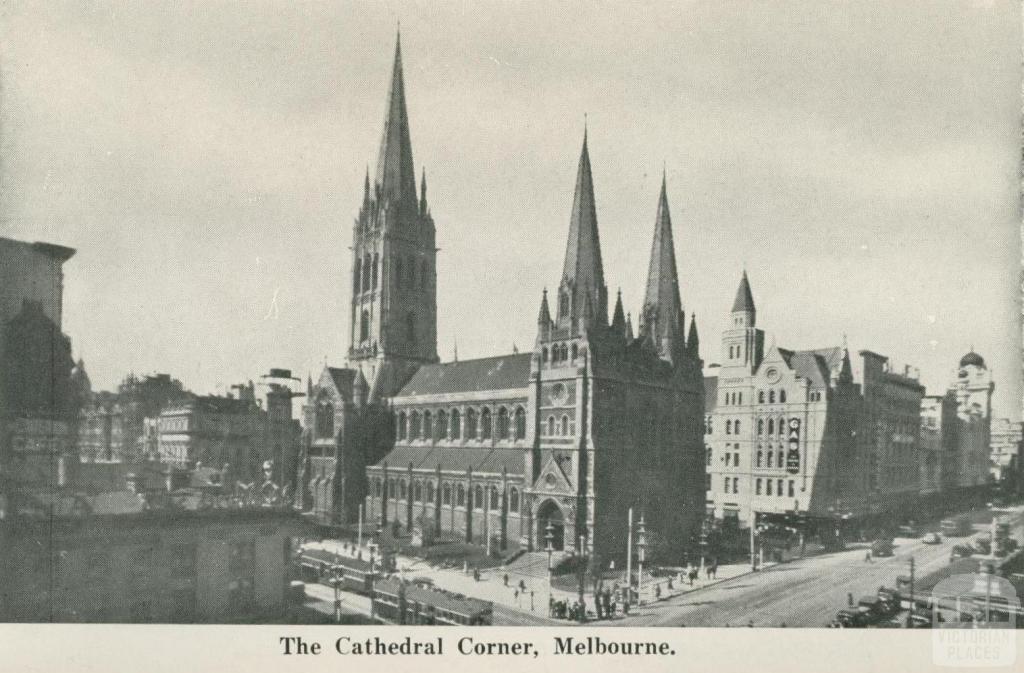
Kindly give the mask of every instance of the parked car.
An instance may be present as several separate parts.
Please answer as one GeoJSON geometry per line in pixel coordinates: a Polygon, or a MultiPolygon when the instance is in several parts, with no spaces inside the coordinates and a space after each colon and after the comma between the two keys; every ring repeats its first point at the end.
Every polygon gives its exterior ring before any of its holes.
{"type": "Polygon", "coordinates": [[[964,544],[956,544],[951,551],[950,561],[954,560],[958,558],[969,558],[975,553],[975,549],[972,545],[964,544]]]}
{"type": "Polygon", "coordinates": [[[973,526],[968,518],[964,516],[957,517],[943,520],[940,525],[942,534],[948,537],[960,537],[968,535],[973,530],[973,526]]]}
{"type": "Polygon", "coordinates": [[[869,623],[876,622],[889,616],[891,613],[890,607],[886,601],[877,595],[873,596],[863,596],[858,600],[857,609],[866,614],[869,623]]]}
{"type": "Polygon", "coordinates": [[[940,544],[942,540],[941,534],[936,532],[929,532],[922,537],[922,541],[926,544],[940,544]]]}
{"type": "Polygon", "coordinates": [[[889,613],[891,614],[895,614],[899,612],[901,608],[902,596],[898,590],[881,587],[878,592],[878,597],[885,602],[889,613]]]}
{"type": "Polygon", "coordinates": [[[863,611],[851,609],[843,609],[838,612],[835,619],[837,626],[841,628],[863,628],[869,625],[869,618],[863,611]]]}
{"type": "Polygon", "coordinates": [[[894,555],[894,548],[893,541],[889,539],[878,539],[871,544],[871,553],[873,556],[880,557],[890,556],[894,555]]]}
{"type": "Polygon", "coordinates": [[[898,527],[897,532],[897,536],[901,537],[912,538],[916,538],[920,534],[918,530],[915,526],[911,525],[903,525],[898,527]]]}

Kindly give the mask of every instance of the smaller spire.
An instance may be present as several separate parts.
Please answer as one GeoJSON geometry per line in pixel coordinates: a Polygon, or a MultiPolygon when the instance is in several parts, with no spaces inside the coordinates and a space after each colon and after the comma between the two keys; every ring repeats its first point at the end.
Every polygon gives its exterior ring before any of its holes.
{"type": "Polygon", "coordinates": [[[741,312],[753,312],[756,310],[747,274],[744,269],[742,276],[737,292],[732,309],[732,313],[741,312]]]}
{"type": "Polygon", "coordinates": [[[625,331],[627,341],[631,341],[635,338],[631,320],[631,313],[627,313],[626,318],[626,322],[625,331]]]}
{"type": "Polygon", "coordinates": [[[542,301],[537,323],[542,326],[547,326],[551,321],[550,312],[547,297],[547,291],[545,287],[542,296],[542,301]]]}
{"type": "Polygon", "coordinates": [[[425,215],[427,211],[427,186],[425,172],[425,168],[423,166],[421,176],[421,184],[420,207],[421,214],[425,215]]]}
{"type": "Polygon", "coordinates": [[[699,354],[699,338],[695,313],[691,317],[689,332],[686,343],[688,349],[691,354],[698,356],[699,354]]]}
{"type": "Polygon", "coordinates": [[[621,294],[621,288],[618,289],[617,298],[613,314],[612,325],[613,330],[618,334],[625,336],[625,317],[623,309],[621,294]]]}

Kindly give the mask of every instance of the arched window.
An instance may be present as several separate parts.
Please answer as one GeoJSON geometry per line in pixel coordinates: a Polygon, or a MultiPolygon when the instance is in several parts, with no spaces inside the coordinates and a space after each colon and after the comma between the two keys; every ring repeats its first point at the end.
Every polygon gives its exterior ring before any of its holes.
{"type": "Polygon", "coordinates": [[[420,415],[416,410],[410,413],[410,422],[409,435],[410,439],[418,439],[421,435],[420,415]]]}
{"type": "Polygon", "coordinates": [[[773,435],[774,433],[774,419],[769,418],[768,421],[768,427],[767,431],[768,435],[773,435]]]}
{"type": "Polygon", "coordinates": [[[422,486],[420,481],[415,481],[413,487],[413,500],[418,502],[422,500],[422,486]]]}
{"type": "Polygon", "coordinates": [[[772,495],[772,480],[767,478],[766,483],[766,495],[772,495]]]}
{"type": "Polygon", "coordinates": [[[407,429],[406,425],[407,421],[406,413],[403,411],[398,414],[397,421],[397,434],[398,438],[404,440],[407,436],[407,429]]]}
{"type": "Polygon", "coordinates": [[[442,487],[442,501],[443,505],[447,506],[451,506],[451,489],[450,484],[444,483],[442,487]]]}
{"type": "Polygon", "coordinates": [[[757,432],[758,436],[763,435],[764,429],[764,419],[758,419],[757,426],[757,432]]]}
{"type": "Polygon", "coordinates": [[[437,434],[440,439],[447,439],[449,427],[448,424],[448,418],[445,411],[442,410],[438,412],[437,419],[437,434]]]}
{"type": "Polygon", "coordinates": [[[407,499],[407,485],[405,480],[401,479],[399,482],[399,498],[403,500],[407,499]]]}
{"type": "Polygon", "coordinates": [[[426,481],[426,501],[433,503],[435,499],[435,487],[433,481],[426,481]]]}
{"type": "Polygon", "coordinates": [[[774,403],[775,401],[775,392],[776,391],[773,390],[769,391],[769,403],[774,403]]]}
{"type": "Polygon", "coordinates": [[[781,417],[778,419],[777,430],[779,436],[784,436],[784,430],[785,424],[784,419],[785,418],[781,417]]]}
{"type": "Polygon", "coordinates": [[[477,414],[474,408],[469,408],[466,412],[466,439],[477,439],[477,414]]]}
{"type": "Polygon", "coordinates": [[[428,410],[423,412],[423,437],[427,440],[431,440],[434,439],[432,413],[428,410]]]}
{"type": "Polygon", "coordinates": [[[378,284],[379,264],[379,255],[375,253],[373,257],[373,263],[371,275],[371,288],[376,289],[378,284]]]}
{"type": "Polygon", "coordinates": [[[513,487],[509,489],[509,513],[519,513],[519,493],[517,488],[513,487]]]}
{"type": "Polygon", "coordinates": [[[364,342],[369,339],[370,323],[370,318],[368,310],[362,310],[360,317],[360,342],[364,342]]]}
{"type": "Polygon", "coordinates": [[[464,485],[460,483],[457,487],[456,494],[456,506],[465,506],[465,502],[466,492],[464,485]]]}
{"type": "Polygon", "coordinates": [[[356,294],[360,293],[361,289],[361,272],[362,266],[361,259],[357,258],[355,261],[353,273],[353,292],[356,294]]]}
{"type": "Polygon", "coordinates": [[[742,391],[737,394],[737,404],[742,405],[743,401],[742,391]]]}
{"type": "Polygon", "coordinates": [[[563,317],[568,315],[569,311],[569,295],[567,292],[561,294],[560,298],[559,309],[559,317],[563,317]]]}
{"type": "Polygon", "coordinates": [[[555,419],[553,416],[549,416],[547,420],[547,436],[554,436],[556,428],[555,427],[555,419]]]}
{"type": "Polygon", "coordinates": [[[571,358],[574,362],[578,357],[578,353],[579,353],[577,344],[573,343],[571,347],[571,358]]]}
{"type": "Polygon", "coordinates": [[[768,469],[773,467],[774,454],[772,451],[768,451],[767,454],[767,465],[768,469]]]}
{"type": "Polygon", "coordinates": [[[368,253],[363,257],[362,278],[362,282],[361,287],[364,292],[370,288],[372,258],[368,253]]]}
{"type": "Polygon", "coordinates": [[[492,510],[499,510],[499,495],[497,487],[492,485],[490,488],[490,501],[489,508],[492,510]]]}
{"type": "Polygon", "coordinates": [[[763,389],[762,391],[759,391],[758,396],[758,402],[762,404],[765,402],[765,397],[763,389]]]}
{"type": "Polygon", "coordinates": [[[784,494],[783,490],[784,486],[784,480],[782,479],[778,479],[777,482],[777,488],[776,492],[778,496],[783,496],[784,494]]]}
{"type": "Polygon", "coordinates": [[[731,419],[726,421],[726,434],[732,434],[732,423],[731,419]]]}
{"type": "Polygon", "coordinates": [[[458,409],[453,409],[450,414],[451,422],[451,437],[454,439],[461,439],[461,416],[458,409]]]}
{"type": "Polygon", "coordinates": [[[741,425],[739,419],[736,419],[734,423],[734,434],[740,434],[741,425]]]}
{"type": "Polygon", "coordinates": [[[331,438],[334,434],[334,406],[328,402],[324,402],[317,406],[316,415],[316,423],[317,437],[322,438],[331,438]]]}
{"type": "Polygon", "coordinates": [[[521,407],[517,407],[514,416],[514,438],[517,440],[525,439],[526,433],[526,414],[525,409],[521,407]]]}
{"type": "Polygon", "coordinates": [[[563,436],[567,436],[569,433],[569,420],[567,415],[563,415],[561,419],[561,425],[560,434],[563,436]]]}
{"type": "Polygon", "coordinates": [[[561,356],[563,361],[568,360],[569,354],[569,350],[567,345],[563,344],[561,347],[561,356]]]}
{"type": "Polygon", "coordinates": [[[757,478],[755,484],[755,494],[757,495],[761,495],[762,493],[762,478],[757,478]]]}
{"type": "Polygon", "coordinates": [[[415,345],[417,341],[416,330],[416,321],[415,314],[411,311],[406,314],[405,321],[406,341],[411,345],[415,345]]]}
{"type": "Polygon", "coordinates": [[[548,362],[549,356],[549,352],[547,347],[546,346],[542,348],[542,361],[546,363],[548,362]]]}
{"type": "Polygon", "coordinates": [[[374,479],[374,495],[379,498],[381,495],[382,490],[381,483],[381,479],[374,479]]]}
{"type": "Polygon", "coordinates": [[[481,436],[482,439],[491,439],[491,414],[489,408],[484,407],[481,412],[480,416],[481,436]]]}
{"type": "Polygon", "coordinates": [[[764,453],[763,450],[758,450],[757,455],[756,466],[760,468],[761,467],[763,466],[764,457],[764,453]]]}
{"type": "Polygon", "coordinates": [[[784,463],[784,454],[782,450],[779,450],[777,454],[777,466],[779,467],[783,467],[784,463]]]}
{"type": "Polygon", "coordinates": [[[508,410],[504,407],[500,407],[498,412],[497,427],[498,438],[504,440],[509,439],[509,417],[508,410]]]}
{"type": "Polygon", "coordinates": [[[482,510],[484,505],[484,494],[483,489],[481,485],[476,485],[474,489],[473,498],[473,507],[478,510],[482,510]]]}
{"type": "Polygon", "coordinates": [[[787,401],[786,396],[786,391],[783,389],[779,391],[779,400],[781,403],[785,403],[787,401]]]}

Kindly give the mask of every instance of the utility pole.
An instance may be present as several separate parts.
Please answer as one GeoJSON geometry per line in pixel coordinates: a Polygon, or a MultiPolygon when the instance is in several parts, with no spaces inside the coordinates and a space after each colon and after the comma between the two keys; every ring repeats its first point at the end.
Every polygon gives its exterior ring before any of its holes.
{"type": "Polygon", "coordinates": [[[914,592],[915,572],[915,561],[914,557],[910,557],[910,582],[909,586],[910,590],[910,610],[906,619],[906,623],[907,629],[911,627],[916,601],[914,592]]]}
{"type": "Polygon", "coordinates": [[[586,610],[584,598],[586,565],[587,560],[585,550],[585,536],[581,534],[579,537],[579,561],[578,590],[580,609],[580,622],[586,622],[586,610]]]}
{"type": "Polygon", "coordinates": [[[750,552],[750,562],[752,571],[756,570],[757,566],[755,552],[755,541],[757,522],[757,512],[752,509],[752,520],[750,526],[749,544],[750,552]]]}
{"type": "Polygon", "coordinates": [[[633,509],[629,508],[628,512],[627,559],[627,601],[631,603],[632,597],[632,554],[633,544],[632,540],[633,528],[633,509]]]}

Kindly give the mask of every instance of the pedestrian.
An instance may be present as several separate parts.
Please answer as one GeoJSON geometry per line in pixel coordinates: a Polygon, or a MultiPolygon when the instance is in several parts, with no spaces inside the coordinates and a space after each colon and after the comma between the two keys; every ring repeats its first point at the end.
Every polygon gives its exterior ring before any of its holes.
{"type": "Polygon", "coordinates": [[[709,580],[711,579],[711,575],[712,573],[710,564],[705,567],[705,571],[706,579],[709,580]]]}
{"type": "Polygon", "coordinates": [[[655,599],[658,600],[661,598],[661,592],[662,594],[661,585],[656,583],[655,588],[655,599]]]}
{"type": "Polygon", "coordinates": [[[519,596],[520,594],[518,589],[517,588],[514,592],[514,598],[516,602],[516,603],[518,607],[519,601],[519,596]]]}
{"type": "Polygon", "coordinates": [[[690,570],[689,579],[690,586],[694,586],[693,585],[698,576],[698,572],[696,568],[690,570]]]}
{"type": "Polygon", "coordinates": [[[872,563],[872,553],[870,549],[866,552],[865,558],[865,562],[870,563],[872,563]]]}
{"type": "Polygon", "coordinates": [[[848,592],[847,597],[848,602],[848,606],[851,607],[854,605],[854,600],[852,592],[848,592]]]}
{"type": "Polygon", "coordinates": [[[548,612],[549,617],[554,617],[555,603],[553,597],[549,595],[548,612]]]}
{"type": "Polygon", "coordinates": [[[473,577],[476,582],[480,581],[481,576],[479,570],[480,569],[474,568],[473,571],[473,577]]]}
{"type": "Polygon", "coordinates": [[[509,576],[506,572],[503,577],[504,585],[506,587],[508,587],[509,580],[509,576]]]}
{"type": "Polygon", "coordinates": [[[717,558],[716,558],[713,563],[711,569],[711,575],[712,579],[717,579],[717,574],[718,562],[717,558]]]}
{"type": "Polygon", "coordinates": [[[599,620],[603,619],[604,614],[603,611],[603,607],[601,602],[595,595],[595,609],[598,621],[599,620]]]}
{"type": "Polygon", "coordinates": [[[526,588],[525,582],[522,578],[519,583],[519,587],[520,591],[525,592],[526,588]]]}

